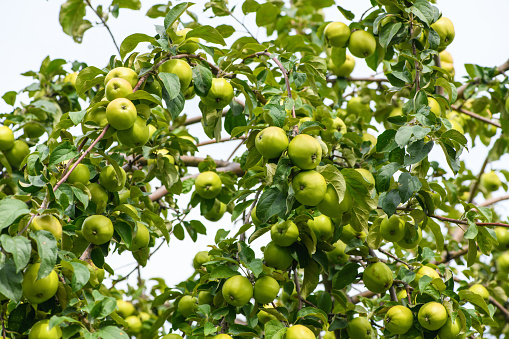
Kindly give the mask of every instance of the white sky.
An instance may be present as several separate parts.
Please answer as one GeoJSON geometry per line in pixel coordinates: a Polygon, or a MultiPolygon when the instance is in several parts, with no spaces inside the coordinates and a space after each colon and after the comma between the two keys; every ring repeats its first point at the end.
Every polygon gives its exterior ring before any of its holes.
{"type": "MultiPolygon", "coordinates": [[[[62,58],[71,62],[77,60],[99,67],[105,66],[112,54],[117,54],[105,28],[99,26],[86,31],[82,45],[74,43],[71,37],[64,34],[58,22],[59,7],[65,1],[22,0],[24,1],[0,1],[0,63],[3,75],[0,84],[0,96],[8,91],[21,89],[31,83],[31,79],[19,75],[27,70],[38,70],[41,62],[48,54],[52,59],[62,58]]],[[[446,0],[439,1],[438,5],[442,12],[454,22],[457,36],[448,49],[453,56],[456,69],[456,80],[467,74],[461,65],[467,63],[476,63],[485,66],[498,66],[509,58],[509,46],[506,42],[506,35],[509,29],[507,18],[509,11],[509,1],[505,0],[446,0]]],[[[143,277],[163,277],[170,286],[185,279],[193,273],[191,262],[195,253],[206,248],[206,244],[212,244],[215,233],[218,228],[230,229],[229,213],[219,222],[213,223],[208,222],[199,216],[199,211],[194,211],[188,219],[201,219],[207,227],[209,233],[206,237],[200,236],[196,245],[187,237],[185,241],[181,242],[172,237],[169,247],[164,246],[142,271],[143,277]]],[[[143,15],[152,5],[166,1],[142,0],[143,6],[141,11],[122,10],[118,19],[111,18],[109,24],[119,45],[127,35],[135,33],[155,34],[154,24],[162,25],[163,18],[154,20],[143,15]]],[[[200,149],[199,157],[209,154],[214,158],[225,160],[236,146],[237,142],[224,143],[226,144],[206,146],[200,149]]],[[[480,146],[473,151],[464,154],[463,158],[476,174],[481,165],[486,153],[486,147],[480,146]]],[[[239,35],[242,29],[234,20],[224,17],[213,21],[202,13],[203,0],[198,0],[191,10],[202,17],[208,24],[215,25],[227,23],[239,29],[239,35]]],[[[369,0],[343,0],[338,2],[341,6],[354,12],[358,19],[364,10],[370,7],[369,0]]],[[[121,257],[113,255],[106,260],[114,269],[134,260],[128,253],[121,257]]],[[[357,65],[352,76],[367,76],[373,73],[365,64],[363,60],[357,60],[357,65]]],[[[254,24],[254,15],[250,14],[245,20],[246,25],[261,39],[265,39],[265,29],[257,30],[254,24]]],[[[333,8],[326,10],[328,20],[345,21],[338,11],[333,8]]],[[[195,103],[188,103],[184,112],[191,116],[201,115],[195,103]]],[[[509,160],[505,156],[502,160],[492,164],[494,169],[508,168],[509,160]]],[[[192,127],[191,133],[196,133],[202,142],[205,138],[199,124],[192,127]]],[[[440,151],[432,153],[433,160],[440,160],[443,168],[447,166],[440,151]]],[[[0,112],[7,112],[12,109],[0,99],[0,112]]],[[[259,239],[252,245],[257,248],[265,243],[264,239],[259,239]]],[[[97,20],[88,8],[88,17],[94,24],[97,20]]],[[[112,1],[91,1],[96,6],[100,4],[106,5],[112,1]]],[[[243,16],[240,7],[234,12],[241,21],[243,16]]],[[[117,271],[127,273],[135,266],[130,266],[117,271]]],[[[182,207],[189,197],[182,197],[182,207]]],[[[144,51],[143,46],[139,45],[137,51],[144,51]]],[[[241,1],[230,1],[231,6],[241,1]]]]}

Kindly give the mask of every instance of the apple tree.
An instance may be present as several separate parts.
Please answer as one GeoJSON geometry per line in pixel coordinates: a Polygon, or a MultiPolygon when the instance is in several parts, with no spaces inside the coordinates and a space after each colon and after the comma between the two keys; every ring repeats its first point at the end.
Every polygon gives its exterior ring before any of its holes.
{"type": "MultiPolygon", "coordinates": [[[[431,0],[374,0],[360,17],[331,1],[278,1],[246,0],[234,7],[224,0],[213,0],[202,5],[184,2],[155,5],[145,14],[156,22],[156,31],[131,34],[117,46],[118,52],[99,65],[45,58],[39,70],[23,73],[34,80],[32,86],[2,94],[12,111],[0,115],[0,317],[2,338],[287,338],[450,338],[505,337],[508,332],[509,224],[490,206],[509,197],[499,192],[507,189],[508,170],[486,171],[487,166],[508,151],[508,61],[497,68],[466,64],[467,78],[457,81],[451,54],[445,48],[455,40],[454,25],[431,0]],[[222,221],[211,246],[188,259],[196,273],[175,286],[168,286],[162,278],[150,285],[139,275],[138,285],[118,288],[129,275],[119,276],[107,262],[113,252],[136,258],[138,274],[160,247],[179,241],[191,242],[208,233],[207,224],[222,221]],[[204,144],[238,142],[234,153],[221,159],[195,157],[195,152],[204,144]],[[465,150],[480,143],[491,146],[480,172],[474,172],[461,160],[465,150]],[[268,38],[260,41],[240,19],[252,18],[268,38]],[[364,63],[379,76],[353,77],[355,64],[364,63]],[[200,140],[188,132],[192,124],[200,124],[208,140],[200,140]],[[202,115],[187,116],[186,103],[197,103],[202,115]],[[196,208],[207,221],[185,219],[196,208]],[[431,151],[443,153],[444,163],[430,160],[431,151]],[[178,196],[189,194],[189,204],[182,205],[178,196]],[[239,227],[223,226],[227,217],[239,227]],[[333,21],[325,21],[324,11],[332,13],[333,21]],[[200,24],[206,14],[214,24],[200,24]],[[18,95],[29,100],[19,104],[18,95]]],[[[89,16],[96,15],[117,44],[108,26],[108,18],[121,16],[121,8],[140,10],[140,0],[113,0],[109,7],[93,6],[90,1],[68,0],[62,3],[59,19],[63,31],[79,44],[93,24],[89,16]]],[[[170,258],[167,267],[186,258],[170,258]]]]}

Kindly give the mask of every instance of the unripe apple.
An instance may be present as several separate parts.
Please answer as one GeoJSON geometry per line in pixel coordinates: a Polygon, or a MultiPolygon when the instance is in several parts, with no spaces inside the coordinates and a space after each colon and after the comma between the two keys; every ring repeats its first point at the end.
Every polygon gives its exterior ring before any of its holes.
{"type": "Polygon", "coordinates": [[[22,290],[25,297],[29,303],[34,304],[39,304],[49,299],[55,295],[57,291],[58,287],[58,277],[57,273],[53,270],[45,277],[37,280],[39,269],[41,265],[40,263],[34,263],[36,264],[29,265],[23,275],[22,290]]]}
{"type": "Polygon", "coordinates": [[[292,186],[295,193],[295,197],[298,202],[304,205],[315,206],[319,204],[323,199],[327,190],[327,184],[323,176],[319,173],[313,170],[308,171],[301,171],[293,178],[292,182],[292,186]]]}
{"type": "Polygon", "coordinates": [[[211,292],[207,291],[200,291],[198,295],[198,304],[200,305],[209,304],[213,302],[214,297],[211,292]]]}
{"type": "Polygon", "coordinates": [[[5,151],[12,147],[14,143],[14,136],[13,132],[9,127],[5,126],[0,126],[0,151],[5,151]]]}
{"type": "Polygon", "coordinates": [[[394,214],[389,218],[385,217],[382,221],[380,225],[380,234],[386,241],[391,242],[397,242],[403,239],[406,231],[404,219],[400,218],[398,215],[394,214]]]}
{"type": "Polygon", "coordinates": [[[90,179],[90,172],[89,167],[85,165],[80,163],[76,167],[71,173],[67,179],[68,183],[72,184],[76,183],[80,183],[84,185],[87,185],[90,179]]]}
{"type": "Polygon", "coordinates": [[[269,242],[266,246],[264,252],[264,256],[265,262],[267,266],[282,270],[287,270],[291,266],[293,262],[293,258],[288,248],[279,246],[273,242],[269,242]]]}
{"type": "MultiPolygon", "coordinates": [[[[94,129],[86,126],[96,125],[100,127],[96,132],[90,135],[91,137],[98,136],[100,132],[108,124],[108,120],[106,114],[106,106],[99,106],[92,110],[87,112],[82,120],[81,127],[83,134],[86,134],[94,129]]],[[[107,139],[114,135],[116,131],[115,127],[110,126],[102,139],[107,139]]]]}
{"type": "Polygon", "coordinates": [[[337,132],[344,134],[347,132],[347,128],[345,124],[341,118],[337,118],[331,119],[332,118],[327,118],[323,120],[322,121],[326,129],[325,130],[320,132],[320,134],[323,140],[333,143],[335,139],[334,133],[337,132]]]}
{"type": "Polygon", "coordinates": [[[132,315],[124,319],[128,325],[127,330],[128,333],[132,334],[136,334],[140,333],[142,328],[142,324],[141,320],[138,316],[134,315],[132,315]]]}
{"type": "Polygon", "coordinates": [[[40,216],[35,216],[31,224],[31,229],[35,231],[42,230],[50,231],[58,242],[61,239],[62,233],[62,227],[58,219],[52,215],[47,214],[40,216]]]}
{"type": "Polygon", "coordinates": [[[128,81],[132,87],[133,89],[137,84],[138,80],[138,76],[136,72],[130,68],[124,67],[117,67],[113,69],[106,75],[104,82],[105,86],[111,79],[116,78],[121,78],[128,81]]]}
{"type": "Polygon", "coordinates": [[[352,73],[354,69],[356,64],[355,59],[352,55],[348,54],[346,54],[346,58],[344,62],[340,65],[335,64],[333,61],[331,61],[332,65],[330,65],[330,69],[333,74],[339,77],[348,77],[352,73]]]}
{"type": "Polygon", "coordinates": [[[69,83],[73,86],[75,87],[76,81],[78,74],[78,72],[71,72],[73,73],[69,73],[64,77],[63,82],[65,83],[69,83]]]}
{"type": "Polygon", "coordinates": [[[109,165],[101,170],[99,178],[100,178],[100,182],[103,187],[110,192],[117,192],[121,190],[125,185],[127,177],[124,168],[120,167],[121,176],[119,179],[113,166],[109,165]]]}
{"type": "Polygon", "coordinates": [[[137,229],[132,239],[130,251],[136,251],[142,248],[147,247],[150,241],[150,234],[148,228],[143,224],[139,222],[136,223],[137,227],[137,229]]]}
{"type": "Polygon", "coordinates": [[[362,30],[357,30],[351,34],[348,44],[348,48],[352,54],[356,57],[361,58],[366,58],[372,55],[376,50],[376,41],[372,33],[362,30]]]}
{"type": "Polygon", "coordinates": [[[137,115],[135,122],[130,128],[125,130],[121,130],[117,131],[117,137],[119,142],[123,145],[133,148],[145,145],[148,142],[150,134],[149,133],[149,127],[146,123],[146,120],[137,115]]]}
{"type": "Polygon", "coordinates": [[[213,78],[211,87],[208,93],[205,97],[200,97],[203,104],[214,109],[222,109],[228,105],[232,100],[234,96],[233,86],[224,78],[213,78]]]}
{"type": "Polygon", "coordinates": [[[285,336],[285,339],[315,339],[316,337],[312,331],[307,327],[302,325],[294,325],[289,328],[288,329],[285,336]]]}
{"type": "Polygon", "coordinates": [[[277,318],[271,314],[261,309],[257,314],[258,322],[263,325],[269,321],[272,320],[276,320],[277,318]]]}
{"type": "Polygon", "coordinates": [[[354,229],[351,225],[347,224],[347,225],[343,226],[343,229],[340,238],[345,244],[347,244],[354,238],[360,239],[363,243],[367,235],[365,232],[361,231],[359,232],[354,229]]]}
{"type": "Polygon", "coordinates": [[[342,214],[343,214],[340,209],[339,197],[333,185],[329,184],[327,187],[326,193],[323,198],[321,202],[317,205],[317,209],[323,214],[328,216],[332,218],[341,218],[342,214]]]}
{"type": "Polygon", "coordinates": [[[131,302],[125,301],[121,299],[119,299],[117,300],[117,304],[118,314],[119,314],[124,318],[125,318],[132,315],[135,311],[135,307],[134,306],[131,302]]]}
{"type": "Polygon", "coordinates": [[[310,228],[315,234],[318,241],[324,242],[330,239],[334,232],[334,227],[331,220],[328,216],[322,214],[322,215],[313,218],[307,221],[307,223],[310,228]]]}
{"type": "Polygon", "coordinates": [[[254,206],[250,213],[252,221],[255,226],[260,226],[262,223],[258,218],[256,215],[256,210],[257,206],[254,206]]]}
{"type": "Polygon", "coordinates": [[[353,115],[356,119],[361,118],[365,120],[363,121],[369,121],[371,118],[371,110],[368,104],[364,102],[363,101],[361,97],[353,97],[347,102],[346,111],[348,116],[353,115]]]}
{"type": "Polygon", "coordinates": [[[274,243],[280,246],[285,247],[292,245],[298,239],[299,235],[299,230],[295,223],[291,220],[287,220],[280,223],[274,224],[271,228],[271,238],[274,243]]]}
{"type": "Polygon", "coordinates": [[[320,163],[322,156],[322,148],[320,144],[316,139],[309,135],[305,134],[300,134],[295,137],[291,141],[288,146],[288,155],[293,164],[303,170],[311,170],[317,167],[320,163]]]}
{"type": "Polygon", "coordinates": [[[445,17],[441,17],[441,18],[431,25],[431,28],[437,32],[440,37],[440,42],[438,48],[438,52],[445,50],[448,45],[454,40],[455,34],[454,26],[451,20],[445,17]]]}
{"type": "Polygon", "coordinates": [[[196,269],[200,268],[203,264],[209,262],[211,259],[208,253],[208,251],[201,251],[196,254],[193,260],[193,267],[196,269]]]}
{"type": "Polygon", "coordinates": [[[25,158],[30,152],[28,145],[22,140],[15,140],[10,148],[4,151],[4,154],[7,160],[12,167],[20,168],[19,167],[25,158]]]}
{"type": "Polygon", "coordinates": [[[133,93],[133,88],[128,81],[121,78],[113,78],[106,84],[105,93],[106,99],[110,101],[119,98],[124,98],[129,94],[133,93]]]}
{"type": "Polygon", "coordinates": [[[260,304],[267,304],[273,301],[277,296],[279,292],[280,288],[278,281],[272,277],[268,276],[263,276],[265,277],[258,278],[255,283],[254,288],[254,297],[256,301],[260,304]]]}
{"type": "Polygon", "coordinates": [[[224,203],[216,199],[213,206],[204,216],[207,220],[215,222],[221,219],[226,211],[227,207],[224,203]]]}
{"type": "Polygon", "coordinates": [[[49,326],[49,319],[45,319],[39,321],[33,325],[29,332],[28,339],[58,339],[62,338],[62,329],[58,326],[54,326],[50,331],[49,326]]]}
{"type": "Polygon", "coordinates": [[[357,317],[348,322],[347,331],[350,338],[361,339],[371,339],[373,334],[373,330],[371,325],[368,319],[364,317],[357,317]]]}
{"type": "Polygon", "coordinates": [[[264,129],[257,134],[255,140],[255,144],[256,148],[261,155],[266,158],[269,159],[279,158],[284,151],[288,148],[289,143],[288,138],[285,131],[280,128],[275,126],[271,126],[264,129]]]}
{"type": "MultiPolygon", "coordinates": [[[[188,41],[184,44],[183,44],[178,48],[179,52],[191,54],[195,52],[199,47],[198,42],[199,44],[200,40],[198,37],[192,37],[188,39],[188,41]]],[[[183,38],[176,39],[174,42],[178,44],[183,43],[186,39],[187,33],[188,33],[193,30],[189,28],[185,28],[176,32],[177,35],[182,37],[183,38]]]]}
{"type": "Polygon", "coordinates": [[[38,138],[42,136],[46,131],[44,127],[44,126],[37,122],[33,121],[26,123],[23,127],[24,132],[27,137],[31,139],[38,138]]]}
{"type": "Polygon", "coordinates": [[[458,336],[461,330],[461,322],[459,317],[457,317],[453,323],[451,318],[448,319],[444,326],[441,327],[438,333],[439,333],[439,338],[442,339],[459,339],[458,336]]]}
{"type": "Polygon", "coordinates": [[[186,318],[190,316],[192,314],[196,312],[197,308],[197,302],[198,302],[197,298],[193,297],[194,296],[184,295],[180,300],[178,304],[178,309],[181,314],[186,318]]]}
{"type": "Polygon", "coordinates": [[[161,339],[183,339],[183,337],[177,334],[171,333],[169,334],[168,334],[162,337],[161,339]]]}
{"type": "Polygon", "coordinates": [[[418,245],[422,239],[422,231],[420,227],[417,227],[417,231],[415,227],[406,227],[405,236],[397,243],[403,248],[408,249],[412,249],[418,246],[418,245]]]}
{"type": "Polygon", "coordinates": [[[483,299],[488,300],[490,296],[489,292],[486,288],[486,287],[480,284],[473,284],[468,290],[479,295],[483,298],[483,299]]]}
{"type": "Polygon", "coordinates": [[[374,186],[376,183],[375,184],[375,179],[370,171],[366,169],[362,168],[357,168],[356,171],[360,173],[365,180],[374,186]]]}
{"type": "Polygon", "coordinates": [[[509,249],[509,230],[505,227],[496,227],[495,230],[496,236],[498,243],[498,244],[497,248],[502,251],[505,251],[509,249]]]}
{"type": "Polygon", "coordinates": [[[104,188],[100,185],[97,183],[90,183],[86,186],[89,190],[91,195],[91,199],[90,200],[94,202],[99,210],[101,210],[100,205],[103,205],[103,210],[104,208],[108,202],[108,194],[104,188]]]}
{"type": "Polygon", "coordinates": [[[419,310],[418,315],[418,320],[421,326],[427,330],[434,331],[439,329],[446,324],[448,317],[447,312],[444,306],[437,302],[428,302],[422,306],[419,310]]]}
{"type": "Polygon", "coordinates": [[[84,238],[91,243],[97,245],[101,245],[111,240],[114,232],[114,228],[112,223],[110,219],[105,216],[101,215],[93,215],[86,218],[82,226],[82,233],[84,238]]]}
{"type": "Polygon", "coordinates": [[[207,171],[199,174],[195,182],[195,187],[196,193],[205,199],[211,199],[216,197],[220,192],[222,187],[222,183],[220,178],[218,174],[212,171],[207,171]]]}
{"type": "Polygon", "coordinates": [[[404,306],[400,305],[395,306],[391,307],[384,317],[384,323],[387,330],[393,334],[403,334],[409,331],[413,324],[413,319],[414,319],[412,311],[408,308],[404,306]]]}
{"type": "Polygon", "coordinates": [[[416,275],[414,279],[411,284],[413,287],[417,287],[418,285],[419,280],[425,275],[433,279],[441,278],[440,277],[440,276],[436,271],[436,270],[428,266],[423,266],[417,270],[416,275]]]}
{"type": "Polygon", "coordinates": [[[240,275],[236,275],[227,279],[222,288],[222,294],[226,302],[234,306],[241,307],[247,304],[253,296],[253,287],[249,279],[245,277],[240,275]]]}
{"type": "Polygon", "coordinates": [[[489,191],[493,192],[498,190],[502,184],[499,177],[498,176],[494,171],[490,171],[482,174],[480,180],[480,184],[489,191]]]}
{"type": "Polygon", "coordinates": [[[364,271],[363,276],[363,280],[364,284],[369,291],[376,293],[383,293],[389,289],[392,285],[393,281],[393,275],[390,269],[385,263],[381,262],[377,262],[369,265],[364,271]]]}
{"type": "Polygon", "coordinates": [[[351,32],[349,27],[345,24],[341,22],[331,22],[325,27],[324,31],[324,35],[326,43],[331,46],[338,47],[346,47],[347,44],[350,37],[351,32]]]}
{"type": "Polygon", "coordinates": [[[163,63],[159,68],[159,72],[169,73],[176,74],[179,79],[181,87],[181,91],[185,91],[189,86],[193,78],[192,70],[188,63],[184,60],[180,59],[172,59],[163,63]]]}
{"type": "Polygon", "coordinates": [[[331,251],[327,252],[327,255],[330,261],[334,264],[336,264],[343,265],[347,263],[349,259],[349,255],[345,253],[346,245],[343,241],[339,240],[333,245],[334,249],[331,251]]]}
{"type": "Polygon", "coordinates": [[[117,98],[109,103],[106,109],[106,116],[109,124],[118,130],[126,130],[130,128],[135,123],[137,116],[137,111],[135,105],[129,100],[125,98],[117,98]]]}

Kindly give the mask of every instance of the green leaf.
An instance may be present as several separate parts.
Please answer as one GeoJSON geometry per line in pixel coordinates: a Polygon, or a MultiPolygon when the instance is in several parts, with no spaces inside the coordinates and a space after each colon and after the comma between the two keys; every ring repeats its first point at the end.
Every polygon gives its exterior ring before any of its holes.
{"type": "Polygon", "coordinates": [[[89,197],[87,193],[86,194],[84,190],[88,190],[83,184],[79,183],[74,183],[79,187],[71,186],[71,189],[74,195],[83,205],[85,209],[88,207],[89,201],[89,197]]]}
{"type": "Polygon", "coordinates": [[[0,201],[0,231],[9,226],[19,217],[30,212],[25,203],[19,200],[11,198],[5,198],[0,201]]]}
{"type": "Polygon", "coordinates": [[[231,220],[232,222],[236,220],[246,209],[247,208],[251,206],[254,200],[251,199],[251,200],[246,201],[236,204],[234,208],[232,213],[231,220]]]}
{"type": "Polygon", "coordinates": [[[414,14],[421,20],[427,24],[428,26],[432,24],[434,20],[434,13],[433,6],[426,0],[417,0],[414,4],[414,5],[410,7],[410,12],[414,14]]]}
{"type": "Polygon", "coordinates": [[[470,267],[476,262],[477,258],[477,247],[476,243],[474,239],[469,239],[468,242],[469,246],[468,244],[467,263],[467,267],[470,267]]]}
{"type": "Polygon", "coordinates": [[[135,100],[147,100],[154,103],[158,105],[162,105],[162,103],[160,99],[155,95],[154,95],[142,90],[137,90],[137,91],[126,96],[126,98],[132,101],[135,100]]]}
{"type": "Polygon", "coordinates": [[[403,203],[409,200],[413,196],[415,192],[417,192],[421,189],[422,185],[418,177],[413,176],[409,173],[406,172],[401,174],[398,180],[398,184],[399,192],[401,198],[401,202],[403,203]]]}
{"type": "Polygon", "coordinates": [[[113,0],[113,3],[112,1],[111,6],[115,6],[116,5],[120,8],[125,8],[133,10],[137,10],[141,9],[141,1],[139,0],[113,0]]]}
{"type": "Polygon", "coordinates": [[[197,37],[209,42],[216,44],[219,44],[226,47],[226,43],[223,38],[221,34],[213,27],[208,25],[204,25],[193,29],[186,34],[186,39],[188,39],[192,37],[197,37]]]}
{"type": "Polygon", "coordinates": [[[302,286],[301,291],[301,297],[306,298],[313,292],[317,286],[319,282],[320,275],[321,269],[320,265],[314,260],[311,260],[308,264],[304,269],[304,277],[302,286]]]}
{"type": "Polygon", "coordinates": [[[382,209],[388,216],[389,217],[393,215],[395,213],[396,209],[401,202],[401,200],[398,189],[393,189],[393,190],[380,194],[379,199],[379,205],[382,209]]]}
{"type": "Polygon", "coordinates": [[[318,172],[325,178],[327,182],[331,183],[335,189],[340,201],[342,201],[346,190],[346,183],[345,179],[341,173],[338,168],[333,165],[327,164],[328,165],[316,167],[316,171],[318,172]]]}
{"type": "Polygon", "coordinates": [[[18,273],[24,269],[27,265],[30,259],[31,251],[31,245],[30,240],[24,237],[20,236],[11,237],[6,234],[0,235],[0,242],[2,246],[5,251],[12,254],[13,258],[16,268],[16,273],[18,273]]]}
{"type": "Polygon", "coordinates": [[[465,300],[479,307],[484,310],[487,314],[490,314],[490,312],[486,303],[486,302],[480,295],[469,290],[462,290],[458,292],[458,295],[460,299],[465,300]]]}
{"type": "Polygon", "coordinates": [[[172,100],[176,98],[180,93],[181,92],[181,88],[179,79],[177,75],[173,73],[169,73],[161,72],[160,74],[159,72],[159,77],[163,83],[164,87],[169,95],[169,99],[172,100]]]}
{"type": "Polygon", "coordinates": [[[90,278],[90,272],[86,266],[81,263],[72,261],[74,262],[69,263],[72,265],[73,269],[73,273],[71,283],[72,288],[72,292],[75,292],[81,289],[87,283],[90,278]]]}
{"type": "Polygon", "coordinates": [[[72,159],[79,155],[75,146],[73,145],[68,141],[65,142],[60,144],[50,153],[49,162],[49,166],[53,166],[62,162],[68,160],[72,159]]]}
{"type": "Polygon", "coordinates": [[[77,112],[69,112],[69,117],[75,126],[82,122],[83,119],[86,114],[87,109],[82,110],[77,112]]]}
{"type": "Polygon", "coordinates": [[[323,311],[314,307],[306,307],[302,309],[297,313],[297,320],[308,317],[315,317],[322,321],[324,325],[328,323],[328,318],[327,314],[323,311]]]}
{"type": "Polygon", "coordinates": [[[6,92],[2,97],[7,104],[13,106],[15,103],[16,98],[17,94],[17,92],[13,91],[8,91],[10,92],[6,92]]]}
{"type": "Polygon", "coordinates": [[[435,238],[436,245],[439,252],[442,252],[444,249],[444,236],[441,228],[432,218],[428,218],[427,226],[432,232],[435,238]]]}
{"type": "Polygon", "coordinates": [[[207,95],[210,89],[212,82],[213,75],[209,68],[203,66],[198,63],[193,69],[193,74],[194,88],[196,92],[199,96],[203,97],[207,95]]]}
{"type": "Polygon", "coordinates": [[[59,16],[59,21],[64,33],[70,36],[74,37],[84,20],[83,19],[86,14],[86,3],[81,0],[68,0],[63,4],[61,6],[59,16]]]}
{"type": "Polygon", "coordinates": [[[388,164],[381,167],[377,173],[377,176],[375,181],[376,183],[376,188],[378,192],[383,192],[388,190],[390,186],[390,181],[393,176],[401,167],[402,166],[398,163],[393,162],[388,164]]]}
{"type": "Polygon", "coordinates": [[[279,320],[273,319],[266,323],[265,322],[264,328],[265,338],[270,339],[282,338],[285,333],[286,333],[287,329],[279,320]]]}
{"type": "Polygon", "coordinates": [[[117,307],[116,299],[112,297],[104,297],[104,298],[97,302],[96,302],[94,306],[90,312],[90,316],[99,319],[104,318],[111,314],[117,307]]]}
{"type": "Polygon", "coordinates": [[[382,47],[386,50],[387,50],[387,48],[390,44],[395,35],[398,33],[402,26],[401,22],[392,23],[392,22],[383,27],[381,33],[379,37],[379,42],[382,47]]]}
{"type": "Polygon", "coordinates": [[[159,46],[159,45],[156,40],[156,39],[148,35],[140,33],[136,33],[131,35],[130,35],[124,39],[120,46],[120,55],[122,60],[128,53],[129,53],[135,49],[139,43],[144,42],[148,42],[155,46],[159,46]]]}
{"type": "Polygon", "coordinates": [[[229,278],[231,277],[239,274],[238,272],[225,265],[220,265],[222,266],[216,266],[212,271],[210,275],[210,279],[220,279],[229,278]]]}
{"type": "Polygon", "coordinates": [[[282,192],[275,187],[270,187],[263,192],[260,198],[256,208],[256,215],[262,223],[267,222],[272,216],[276,215],[282,215],[286,210],[286,201],[287,193],[282,192]]]}
{"type": "Polygon", "coordinates": [[[342,7],[338,5],[337,6],[338,10],[340,11],[347,20],[353,20],[355,16],[351,11],[347,10],[342,7]]]}
{"type": "Polygon", "coordinates": [[[270,24],[274,23],[280,12],[280,8],[277,6],[269,2],[262,4],[257,8],[256,13],[256,25],[260,27],[270,24]]]}
{"type": "Polygon", "coordinates": [[[446,79],[439,77],[441,78],[438,78],[435,84],[437,86],[443,87],[447,93],[448,95],[449,101],[450,103],[454,103],[456,101],[457,97],[457,91],[456,86],[452,83],[448,82],[446,79]]]}
{"type": "Polygon", "coordinates": [[[55,238],[51,232],[44,230],[38,230],[40,231],[30,232],[30,237],[36,242],[37,246],[37,251],[40,258],[41,264],[38,273],[37,279],[43,278],[49,275],[53,271],[56,264],[57,256],[57,242],[55,238]]]}
{"type": "Polygon", "coordinates": [[[256,279],[263,271],[263,261],[260,259],[255,259],[246,264],[246,265],[252,272],[256,279]]]}
{"type": "Polygon", "coordinates": [[[13,300],[15,303],[19,302],[22,296],[22,285],[23,275],[21,272],[17,272],[15,264],[12,259],[8,259],[5,263],[0,269],[0,290],[2,294],[9,299],[13,300]]]}
{"type": "Polygon", "coordinates": [[[334,289],[340,290],[354,282],[357,277],[359,265],[353,262],[349,262],[344,266],[334,275],[332,283],[334,289]]]}
{"type": "Polygon", "coordinates": [[[79,96],[84,93],[94,86],[102,84],[104,81],[104,76],[96,77],[99,75],[105,75],[106,73],[102,70],[94,66],[90,66],[80,71],[77,77],[76,82],[76,90],[79,96]]]}
{"type": "Polygon", "coordinates": [[[164,27],[166,31],[170,30],[175,21],[185,12],[187,8],[193,5],[193,3],[189,3],[185,2],[184,3],[180,3],[176,5],[167,13],[165,18],[164,21],[164,27]]]}

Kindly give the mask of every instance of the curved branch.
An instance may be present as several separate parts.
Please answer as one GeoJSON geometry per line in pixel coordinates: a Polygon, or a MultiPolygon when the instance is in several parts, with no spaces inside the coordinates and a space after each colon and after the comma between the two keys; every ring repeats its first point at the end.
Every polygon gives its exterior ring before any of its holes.
{"type": "Polygon", "coordinates": [[[461,107],[455,105],[451,105],[451,108],[456,111],[470,116],[476,119],[492,125],[498,128],[501,128],[501,124],[490,119],[477,114],[473,112],[467,110],[461,107]]]}
{"type": "Polygon", "coordinates": [[[218,141],[217,141],[214,139],[202,142],[197,144],[196,146],[198,147],[207,145],[214,144],[231,141],[239,140],[243,140],[248,139],[245,137],[240,137],[236,138],[223,138],[218,141]]]}
{"type": "MultiPolygon", "coordinates": [[[[464,98],[464,92],[470,83],[466,83],[459,87],[458,86],[457,93],[457,98],[459,99],[464,98]]],[[[509,70],[509,58],[505,63],[497,67],[497,70],[499,74],[509,70]]],[[[479,83],[481,79],[479,78],[474,78],[472,83],[477,84],[479,83]]]]}
{"type": "MultiPolygon", "coordinates": [[[[374,82],[376,83],[389,82],[389,80],[385,78],[365,77],[347,77],[346,80],[351,82],[355,82],[359,81],[364,82],[374,82]]],[[[335,83],[337,80],[337,78],[329,78],[328,77],[327,82],[331,83],[335,83]]]]}
{"type": "Polygon", "coordinates": [[[481,207],[484,207],[489,206],[498,202],[506,200],[509,200],[509,195],[506,195],[498,197],[489,199],[478,205],[481,207]]]}
{"type": "Polygon", "coordinates": [[[501,304],[495,299],[494,298],[490,296],[489,298],[489,302],[491,303],[501,311],[504,315],[506,319],[506,321],[509,321],[509,311],[501,304]]]}

